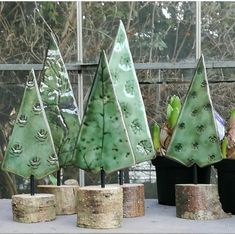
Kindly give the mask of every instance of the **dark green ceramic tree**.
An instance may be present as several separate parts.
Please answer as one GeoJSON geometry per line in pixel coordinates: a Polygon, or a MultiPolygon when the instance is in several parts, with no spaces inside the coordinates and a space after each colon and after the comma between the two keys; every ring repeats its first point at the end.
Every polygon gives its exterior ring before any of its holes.
{"type": "Polygon", "coordinates": [[[51,38],[44,65],[42,72],[40,75],[41,84],[40,87],[40,92],[52,134],[56,150],[59,160],[60,167],[63,167],[72,164],[73,154],[78,132],[79,130],[80,122],[78,114],[78,109],[69,78],[68,74],[57,44],[56,39],[53,33],[51,33],[51,38]]]}
{"type": "Polygon", "coordinates": [[[58,161],[53,142],[51,133],[44,110],[33,69],[28,78],[20,109],[7,147],[2,165],[2,169],[16,174],[25,178],[28,178],[33,175],[36,179],[40,179],[54,172],[59,169],[58,161]]]}
{"type": "Polygon", "coordinates": [[[150,133],[146,116],[145,109],[142,97],[131,54],[129,47],[128,39],[122,22],[120,20],[120,25],[118,31],[114,44],[113,50],[110,58],[109,65],[115,93],[120,104],[122,112],[125,125],[127,129],[135,159],[137,163],[149,160],[155,158],[155,152],[152,141],[150,133]]]}
{"type": "Polygon", "coordinates": [[[107,173],[111,172],[134,165],[135,161],[130,143],[119,104],[115,95],[110,73],[106,57],[103,51],[101,56],[94,80],[91,89],[78,137],[75,154],[75,165],[82,169],[96,173],[102,169],[107,173]]]}
{"type": "Polygon", "coordinates": [[[176,125],[169,145],[166,154],[167,157],[174,159],[187,166],[192,166],[194,163],[201,167],[220,161],[222,157],[215,121],[212,103],[210,96],[205,65],[203,55],[199,61],[193,78],[187,94],[176,125]]]}

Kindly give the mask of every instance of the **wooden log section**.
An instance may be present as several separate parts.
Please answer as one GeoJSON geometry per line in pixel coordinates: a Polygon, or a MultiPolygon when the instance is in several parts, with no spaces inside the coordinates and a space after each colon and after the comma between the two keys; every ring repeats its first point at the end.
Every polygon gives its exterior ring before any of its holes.
{"type": "Polygon", "coordinates": [[[76,214],[77,212],[77,191],[79,188],[79,186],[77,185],[63,185],[59,186],[51,185],[38,185],[38,192],[41,193],[46,193],[53,194],[55,195],[56,203],[56,214],[59,215],[65,215],[76,214]]]}
{"type": "Polygon", "coordinates": [[[219,198],[217,185],[213,184],[176,184],[175,190],[176,194],[176,216],[180,218],[196,220],[212,220],[216,219],[227,218],[231,216],[231,215],[224,212],[221,205],[219,198]]]}
{"type": "Polygon", "coordinates": [[[13,195],[12,198],[12,202],[13,220],[17,222],[28,223],[32,223],[48,221],[54,220],[56,217],[56,213],[55,206],[56,208],[55,196],[51,194],[34,194],[36,195],[32,196],[29,194],[21,194],[19,195],[13,195]]]}
{"type": "Polygon", "coordinates": [[[90,228],[102,229],[111,228],[116,228],[120,227],[123,219],[123,192],[121,187],[117,185],[118,186],[112,185],[106,185],[106,187],[102,188],[99,186],[91,186],[81,187],[78,191],[78,198],[77,219],[77,226],[81,227],[90,228]]]}
{"type": "Polygon", "coordinates": [[[144,185],[142,184],[124,184],[123,186],[122,184],[123,192],[123,217],[126,218],[137,217],[144,216],[145,212],[144,199],[144,185]]]}

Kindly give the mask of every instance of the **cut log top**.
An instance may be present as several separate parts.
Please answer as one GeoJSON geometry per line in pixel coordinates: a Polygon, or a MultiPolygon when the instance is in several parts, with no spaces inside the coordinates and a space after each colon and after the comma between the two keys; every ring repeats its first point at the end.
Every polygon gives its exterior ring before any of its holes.
{"type": "Polygon", "coordinates": [[[141,187],[145,185],[142,184],[124,184],[120,186],[125,188],[126,187],[130,188],[128,187],[139,187],[140,186],[141,187]]]}
{"type": "Polygon", "coordinates": [[[188,187],[214,187],[218,185],[214,184],[177,184],[177,186],[188,187]]]}
{"type": "Polygon", "coordinates": [[[61,186],[53,185],[39,185],[36,187],[41,188],[49,188],[47,189],[52,188],[69,188],[67,187],[72,188],[75,187],[73,188],[77,188],[80,186],[78,185],[59,185],[61,186]]]}
{"type": "Polygon", "coordinates": [[[115,190],[119,191],[121,188],[121,186],[112,184],[113,185],[108,184],[110,185],[106,185],[105,188],[101,188],[100,186],[90,186],[80,187],[80,190],[95,191],[93,190],[98,191],[104,191],[106,192],[110,190],[115,191],[115,190]]]}
{"type": "Polygon", "coordinates": [[[16,194],[18,195],[14,195],[14,198],[29,199],[35,199],[48,198],[52,198],[55,196],[52,194],[36,194],[32,196],[33,195],[27,194],[16,194]]]}

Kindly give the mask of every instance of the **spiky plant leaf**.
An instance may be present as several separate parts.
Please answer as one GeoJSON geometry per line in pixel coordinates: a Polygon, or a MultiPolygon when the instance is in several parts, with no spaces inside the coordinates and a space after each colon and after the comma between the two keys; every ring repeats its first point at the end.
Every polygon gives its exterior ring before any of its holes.
{"type": "Polygon", "coordinates": [[[190,166],[196,164],[202,167],[220,161],[222,158],[215,122],[212,104],[210,96],[204,60],[202,55],[199,61],[193,78],[187,94],[179,117],[176,125],[174,129],[172,137],[166,153],[166,156],[176,160],[187,166],[190,166]]]}
{"type": "Polygon", "coordinates": [[[78,114],[78,109],[70,82],[69,77],[58,46],[56,40],[55,36],[51,32],[51,38],[44,65],[42,72],[40,75],[41,82],[40,91],[48,120],[52,133],[52,134],[59,160],[60,167],[63,167],[72,164],[73,154],[78,133],[80,124],[80,120],[78,114]]]}
{"type": "Polygon", "coordinates": [[[16,174],[23,177],[28,178],[32,175],[34,175],[36,179],[40,179],[59,169],[58,161],[53,142],[50,129],[47,120],[39,92],[36,79],[33,70],[32,70],[28,78],[24,94],[19,112],[7,147],[2,165],[2,169],[16,174]]]}
{"type": "Polygon", "coordinates": [[[106,57],[103,51],[101,56],[97,71],[92,85],[86,108],[79,133],[76,148],[74,165],[85,170],[90,171],[95,173],[98,172],[103,168],[104,172],[108,173],[134,165],[135,161],[123,119],[120,107],[114,92],[113,86],[106,57]]]}
{"type": "Polygon", "coordinates": [[[151,131],[152,133],[152,138],[155,150],[158,152],[159,152],[161,147],[160,140],[160,127],[155,121],[152,125],[151,131]]]}
{"type": "Polygon", "coordinates": [[[129,47],[128,40],[123,23],[120,21],[118,32],[115,40],[114,45],[110,59],[109,64],[113,82],[114,86],[115,93],[120,104],[124,119],[135,157],[137,163],[149,160],[155,157],[155,152],[151,138],[146,116],[145,109],[138,82],[131,54],[129,47]]]}

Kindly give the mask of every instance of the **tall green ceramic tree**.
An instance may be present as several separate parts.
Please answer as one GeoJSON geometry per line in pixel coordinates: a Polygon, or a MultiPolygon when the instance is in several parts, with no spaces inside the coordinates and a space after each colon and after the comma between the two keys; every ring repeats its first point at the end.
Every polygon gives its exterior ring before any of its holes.
{"type": "Polygon", "coordinates": [[[54,146],[53,140],[40,95],[34,71],[32,70],[28,77],[24,94],[17,118],[7,147],[2,165],[2,169],[16,174],[25,178],[28,178],[33,175],[36,179],[40,179],[54,172],[59,168],[57,155],[54,146]]]}
{"type": "Polygon", "coordinates": [[[71,85],[67,71],[64,63],[58,46],[56,40],[55,35],[51,32],[51,38],[45,61],[44,62],[44,66],[40,76],[41,85],[40,86],[40,92],[44,106],[45,110],[52,133],[53,138],[56,150],[59,160],[60,167],[68,166],[72,164],[73,154],[78,132],[79,131],[80,121],[78,114],[78,109],[71,85]]]}
{"type": "Polygon", "coordinates": [[[109,65],[115,93],[120,104],[123,115],[125,125],[127,129],[135,159],[137,163],[149,160],[155,158],[155,152],[152,141],[149,129],[143,101],[141,94],[140,89],[133,62],[131,52],[130,52],[128,40],[123,23],[120,20],[120,24],[111,55],[109,62],[109,65]]]}
{"type": "Polygon", "coordinates": [[[135,164],[135,160],[130,143],[130,140],[127,133],[120,107],[115,94],[112,82],[108,64],[104,51],[101,55],[98,67],[91,89],[81,126],[78,137],[75,154],[75,165],[82,169],[96,173],[102,169],[107,173],[108,173],[131,166],[135,164]]]}
{"type": "Polygon", "coordinates": [[[199,61],[193,78],[187,94],[176,125],[169,145],[166,154],[166,156],[175,160],[187,166],[192,166],[194,163],[201,167],[220,161],[222,158],[215,121],[212,102],[210,96],[205,65],[203,55],[199,61]]]}

